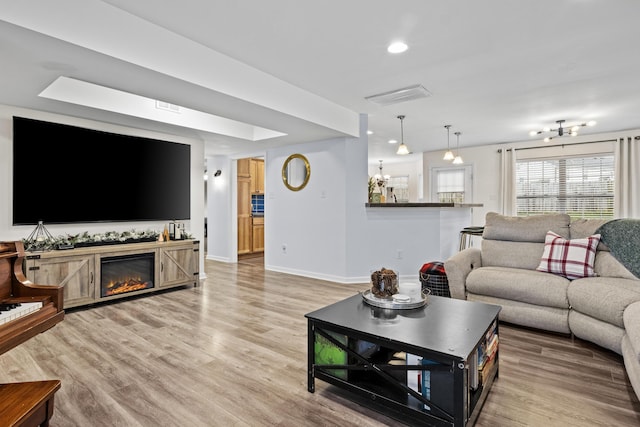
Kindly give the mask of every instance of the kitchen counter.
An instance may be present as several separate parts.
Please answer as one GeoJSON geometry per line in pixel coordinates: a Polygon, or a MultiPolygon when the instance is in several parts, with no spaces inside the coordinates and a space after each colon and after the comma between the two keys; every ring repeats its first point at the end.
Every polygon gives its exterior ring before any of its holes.
{"type": "Polygon", "coordinates": [[[409,203],[366,203],[364,208],[365,220],[371,224],[371,230],[375,230],[379,259],[386,260],[384,265],[392,265],[403,275],[415,276],[418,267],[425,262],[437,260],[442,262],[458,251],[460,231],[465,228],[473,225],[472,216],[473,208],[483,208],[483,203],[428,203],[411,202],[409,203]]]}
{"type": "Polygon", "coordinates": [[[439,208],[464,208],[479,207],[483,207],[483,204],[467,203],[443,203],[433,202],[429,203],[417,202],[410,202],[406,203],[366,203],[365,206],[368,207],[382,207],[386,208],[391,207],[391,208],[408,207],[416,207],[439,208]]]}

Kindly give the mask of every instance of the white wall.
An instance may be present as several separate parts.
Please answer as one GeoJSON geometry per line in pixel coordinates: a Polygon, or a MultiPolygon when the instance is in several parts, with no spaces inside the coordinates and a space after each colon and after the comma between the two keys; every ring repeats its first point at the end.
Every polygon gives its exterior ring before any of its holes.
{"type": "MultiPolygon", "coordinates": [[[[26,238],[36,226],[13,226],[12,221],[13,139],[13,124],[12,119],[14,115],[117,133],[159,139],[191,145],[191,220],[185,222],[186,230],[200,240],[200,276],[205,277],[203,244],[204,226],[204,143],[198,140],[183,138],[165,134],[66,116],[8,106],[0,105],[0,200],[5,200],[0,206],[0,240],[12,241],[26,238]]],[[[61,224],[44,224],[52,235],[78,234],[83,232],[98,233],[110,231],[143,230],[149,229],[162,231],[166,224],[158,222],[118,222],[114,223],[61,224]]],[[[96,197],[91,191],[91,177],[78,177],[78,187],[66,191],[75,191],[78,196],[78,203],[82,203],[82,197],[96,197]]],[[[34,197],[37,197],[37,189],[34,189],[34,197]]],[[[98,149],[95,155],[99,155],[98,149]]]]}
{"type": "MultiPolygon", "coordinates": [[[[349,139],[334,139],[272,149],[267,151],[265,158],[265,265],[267,269],[302,275],[320,275],[331,280],[339,281],[345,275],[346,263],[345,248],[346,244],[345,223],[346,173],[347,169],[345,145],[349,139]],[[291,191],[285,187],[282,181],[282,166],[289,155],[296,153],[304,154],[310,164],[310,176],[308,184],[300,191],[291,191]]],[[[362,187],[366,194],[366,177],[362,187]]]]}
{"type": "Polygon", "coordinates": [[[366,131],[367,125],[366,115],[361,118],[361,138],[346,138],[302,144],[269,150],[266,155],[265,240],[265,268],[271,270],[345,283],[368,283],[371,271],[384,267],[394,269],[402,277],[417,281],[419,268],[426,262],[446,259],[456,245],[461,222],[466,225],[469,220],[469,211],[420,208],[365,208],[367,200],[368,154],[366,131]],[[311,168],[309,184],[301,191],[293,192],[284,187],[281,177],[281,168],[288,155],[299,152],[308,158],[311,168]]]}
{"type": "Polygon", "coordinates": [[[237,178],[236,163],[226,156],[212,156],[207,159],[207,204],[206,208],[208,229],[207,244],[207,259],[229,262],[235,261],[237,257],[237,223],[235,213],[231,208],[237,199],[235,195],[237,178]],[[221,175],[217,177],[212,176],[216,170],[221,170],[221,175]],[[235,253],[235,257],[231,255],[235,253]]]}

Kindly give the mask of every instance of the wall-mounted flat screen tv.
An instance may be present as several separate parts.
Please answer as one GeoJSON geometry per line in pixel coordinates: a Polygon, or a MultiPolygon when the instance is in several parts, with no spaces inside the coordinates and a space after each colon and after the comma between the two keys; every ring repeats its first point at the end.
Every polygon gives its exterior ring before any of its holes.
{"type": "Polygon", "coordinates": [[[51,224],[104,222],[185,220],[190,218],[190,145],[147,138],[130,136],[20,117],[13,117],[13,225],[36,224],[40,221],[51,224]]]}

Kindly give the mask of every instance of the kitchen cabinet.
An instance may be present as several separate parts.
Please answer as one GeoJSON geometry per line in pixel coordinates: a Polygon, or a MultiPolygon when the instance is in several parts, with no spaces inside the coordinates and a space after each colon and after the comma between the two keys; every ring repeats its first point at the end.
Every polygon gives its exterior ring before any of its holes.
{"type": "Polygon", "coordinates": [[[259,252],[264,252],[264,217],[253,217],[252,228],[252,252],[256,253],[259,252]]]}
{"type": "Polygon", "coordinates": [[[251,190],[251,194],[264,194],[264,159],[250,159],[251,190]]]}
{"type": "Polygon", "coordinates": [[[241,159],[237,159],[237,176],[239,177],[243,177],[250,178],[251,176],[251,159],[249,158],[245,158],[241,159]]]}
{"type": "Polygon", "coordinates": [[[247,254],[252,252],[252,232],[251,199],[251,195],[250,191],[251,181],[249,177],[245,177],[238,175],[237,182],[238,191],[237,200],[238,239],[238,254],[247,254]]]}

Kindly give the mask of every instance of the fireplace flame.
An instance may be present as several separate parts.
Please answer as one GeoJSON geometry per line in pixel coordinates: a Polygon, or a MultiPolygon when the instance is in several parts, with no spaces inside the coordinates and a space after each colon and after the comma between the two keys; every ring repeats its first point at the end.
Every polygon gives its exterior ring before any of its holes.
{"type": "Polygon", "coordinates": [[[119,280],[109,282],[106,286],[106,291],[105,296],[109,296],[131,292],[153,287],[152,283],[145,281],[138,277],[139,278],[130,278],[119,280]]]}

